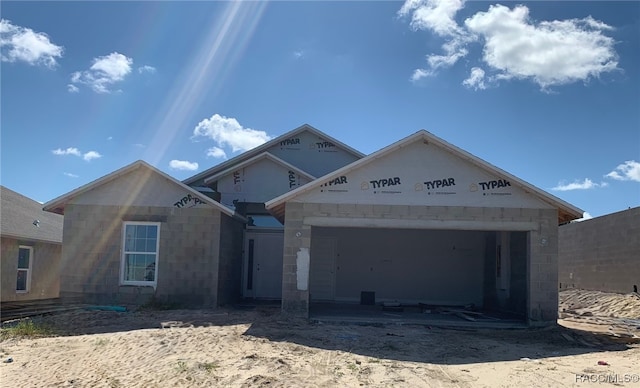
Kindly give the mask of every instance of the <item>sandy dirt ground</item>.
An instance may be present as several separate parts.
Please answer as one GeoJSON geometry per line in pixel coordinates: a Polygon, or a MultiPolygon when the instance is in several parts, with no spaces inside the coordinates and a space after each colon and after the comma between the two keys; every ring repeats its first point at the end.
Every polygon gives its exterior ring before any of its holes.
{"type": "Polygon", "coordinates": [[[56,329],[57,336],[44,338],[9,338],[0,342],[0,386],[5,387],[340,387],[583,387],[608,386],[640,387],[640,297],[634,294],[622,295],[570,290],[561,293],[559,325],[553,328],[508,330],[504,329],[443,328],[427,325],[349,325],[318,323],[283,317],[277,307],[260,307],[250,310],[180,310],[125,312],[79,310],[33,318],[56,329]]]}

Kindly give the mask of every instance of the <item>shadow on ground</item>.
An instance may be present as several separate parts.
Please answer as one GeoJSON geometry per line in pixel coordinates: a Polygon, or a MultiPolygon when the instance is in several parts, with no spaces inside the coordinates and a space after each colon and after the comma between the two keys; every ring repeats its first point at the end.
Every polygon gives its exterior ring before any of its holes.
{"type": "MultiPolygon", "coordinates": [[[[602,351],[625,351],[630,345],[617,342],[606,336],[556,326],[542,329],[491,329],[467,327],[463,328],[448,328],[417,324],[378,323],[372,324],[346,324],[314,322],[282,315],[278,306],[263,305],[211,310],[175,310],[122,312],[81,309],[29,318],[35,323],[46,325],[51,328],[55,335],[66,336],[120,332],[144,329],[173,329],[216,326],[243,325],[249,326],[241,336],[247,340],[264,339],[275,342],[285,342],[296,345],[320,349],[346,352],[373,358],[450,365],[569,356],[602,351]]],[[[4,326],[16,323],[8,322],[4,326]]]]}
{"type": "Polygon", "coordinates": [[[607,336],[573,330],[558,325],[546,328],[493,329],[466,327],[462,328],[448,327],[437,327],[426,324],[417,324],[377,323],[343,324],[287,320],[280,325],[266,324],[257,320],[243,335],[264,338],[273,341],[283,341],[309,347],[347,352],[370,357],[396,360],[448,365],[522,360],[575,355],[604,351],[623,351],[629,349],[630,344],[617,342],[607,336]]]}

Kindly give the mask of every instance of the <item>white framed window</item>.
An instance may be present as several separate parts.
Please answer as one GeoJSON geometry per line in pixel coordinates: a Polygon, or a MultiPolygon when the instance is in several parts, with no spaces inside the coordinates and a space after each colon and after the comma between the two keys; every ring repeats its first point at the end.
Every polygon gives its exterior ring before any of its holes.
{"type": "Polygon", "coordinates": [[[156,286],[157,282],[157,274],[160,228],[160,223],[156,222],[124,222],[123,227],[123,243],[121,263],[121,284],[125,285],[156,286]]]}
{"type": "Polygon", "coordinates": [[[33,247],[20,245],[19,247],[17,269],[17,274],[16,293],[25,293],[29,292],[31,284],[31,273],[33,257],[33,247]]]}

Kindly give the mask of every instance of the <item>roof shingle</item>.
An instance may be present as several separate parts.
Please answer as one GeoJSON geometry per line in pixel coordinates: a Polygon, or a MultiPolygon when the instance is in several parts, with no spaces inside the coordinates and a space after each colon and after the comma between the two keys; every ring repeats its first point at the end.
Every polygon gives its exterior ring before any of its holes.
{"type": "Polygon", "coordinates": [[[28,240],[33,240],[57,243],[62,243],[63,225],[63,216],[57,214],[46,212],[42,209],[42,204],[7,188],[1,185],[0,198],[1,202],[0,209],[0,234],[3,237],[9,237],[28,240]]]}

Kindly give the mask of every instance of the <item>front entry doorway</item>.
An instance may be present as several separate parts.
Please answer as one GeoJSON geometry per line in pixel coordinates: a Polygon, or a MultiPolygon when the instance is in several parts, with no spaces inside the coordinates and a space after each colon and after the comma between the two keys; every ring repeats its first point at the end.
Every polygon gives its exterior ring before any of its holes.
{"type": "Polygon", "coordinates": [[[279,231],[271,229],[266,230],[254,229],[245,231],[245,244],[243,264],[243,297],[247,298],[266,299],[281,299],[282,295],[283,248],[284,238],[283,231],[279,231]]]}

